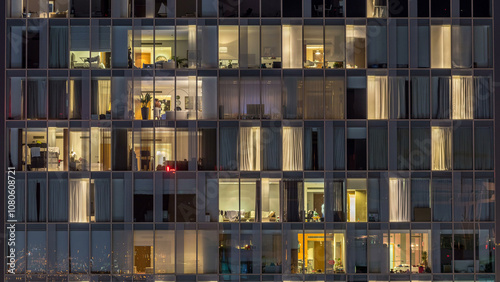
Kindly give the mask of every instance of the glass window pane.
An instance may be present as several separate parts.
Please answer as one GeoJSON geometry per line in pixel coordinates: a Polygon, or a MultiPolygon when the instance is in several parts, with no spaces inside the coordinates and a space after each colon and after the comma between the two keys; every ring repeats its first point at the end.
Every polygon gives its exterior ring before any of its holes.
{"type": "MultiPolygon", "coordinates": [[[[276,38],[281,38],[281,26],[277,25],[273,26],[269,25],[260,25],[261,31],[261,39],[262,43],[260,49],[261,47],[261,60],[262,68],[281,68],[281,57],[282,51],[281,44],[281,40],[276,40],[276,38]]],[[[266,1],[267,3],[272,1],[266,1]]]]}
{"type": "Polygon", "coordinates": [[[367,186],[366,179],[347,179],[347,192],[346,196],[347,200],[347,222],[367,222],[367,186]]]}
{"type": "Polygon", "coordinates": [[[219,26],[219,68],[238,68],[239,46],[238,26],[219,26]]]}
{"type": "Polygon", "coordinates": [[[284,25],[282,29],[283,55],[283,68],[302,68],[302,49],[303,45],[302,40],[302,26],[292,25],[284,25]]]}

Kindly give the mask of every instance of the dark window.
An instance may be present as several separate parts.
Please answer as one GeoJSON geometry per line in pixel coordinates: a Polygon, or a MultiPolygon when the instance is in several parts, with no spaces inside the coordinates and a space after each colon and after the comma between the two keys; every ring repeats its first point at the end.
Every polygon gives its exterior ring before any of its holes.
{"type": "MultiPolygon", "coordinates": [[[[237,17],[238,15],[238,3],[237,1],[229,0],[219,0],[219,17],[237,17]]],[[[185,1],[183,0],[177,0],[183,2],[185,1]]],[[[179,14],[176,15],[179,17],[179,14]]]]}
{"type": "Polygon", "coordinates": [[[177,0],[176,5],[176,16],[179,17],[195,17],[196,13],[196,0],[177,0]]]}
{"type": "Polygon", "coordinates": [[[344,1],[338,0],[325,0],[325,17],[343,17],[344,13],[344,1]]]}
{"type": "Polygon", "coordinates": [[[450,17],[450,1],[448,0],[440,0],[438,1],[431,1],[431,16],[434,17],[450,17]]]}
{"type": "Polygon", "coordinates": [[[92,17],[110,17],[111,11],[111,5],[110,0],[92,0],[91,6],[92,12],[92,17]]]}
{"type": "Polygon", "coordinates": [[[265,0],[261,2],[262,7],[261,8],[262,11],[261,16],[264,17],[281,17],[281,1],[279,0],[265,0]]]}
{"type": "Polygon", "coordinates": [[[259,0],[241,0],[240,5],[240,17],[259,17],[259,0]]]}
{"type": "Polygon", "coordinates": [[[420,17],[429,17],[429,0],[415,0],[413,1],[417,1],[417,16],[420,17]]]}
{"type": "Polygon", "coordinates": [[[491,0],[474,0],[474,17],[491,17],[491,0]]]}
{"type": "Polygon", "coordinates": [[[199,153],[198,160],[198,170],[217,170],[216,163],[217,158],[216,151],[217,141],[217,137],[216,132],[218,131],[214,128],[203,128],[198,130],[198,144],[199,148],[198,149],[199,153]]]}
{"type": "Polygon", "coordinates": [[[472,4],[471,0],[455,0],[453,4],[453,16],[456,17],[471,17],[472,15],[472,4]]]}
{"type": "Polygon", "coordinates": [[[347,119],[366,119],[367,115],[366,94],[366,79],[363,77],[352,77],[347,80],[348,87],[347,92],[347,119]]]}
{"type": "Polygon", "coordinates": [[[408,17],[408,1],[406,0],[389,0],[389,7],[388,5],[389,13],[390,17],[408,17]]]}
{"type": "Polygon", "coordinates": [[[302,1],[300,0],[285,0],[287,1],[283,1],[283,16],[286,17],[302,17],[302,1]]]}
{"type": "Polygon", "coordinates": [[[363,127],[351,127],[353,128],[348,128],[347,133],[347,170],[366,170],[366,129],[363,127]]]}
{"type": "Polygon", "coordinates": [[[87,1],[80,1],[74,0],[72,1],[71,12],[71,16],[74,17],[89,17],[90,15],[90,9],[89,2],[87,1]]]}
{"type": "Polygon", "coordinates": [[[346,5],[347,13],[347,17],[366,17],[366,0],[348,0],[350,1],[346,1],[347,7],[346,5]]]}

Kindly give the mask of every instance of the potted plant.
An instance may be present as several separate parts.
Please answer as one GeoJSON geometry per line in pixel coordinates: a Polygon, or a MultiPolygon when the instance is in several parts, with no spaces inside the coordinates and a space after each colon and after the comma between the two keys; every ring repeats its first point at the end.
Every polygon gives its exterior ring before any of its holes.
{"type": "Polygon", "coordinates": [[[139,101],[141,104],[141,110],[142,118],[143,120],[147,120],[149,117],[149,109],[148,104],[152,101],[152,97],[151,94],[147,93],[145,95],[141,94],[139,101]]]}
{"type": "Polygon", "coordinates": [[[184,66],[184,62],[188,60],[185,58],[181,58],[177,56],[172,56],[172,60],[174,60],[176,62],[177,66],[177,68],[180,68],[184,66]]]}

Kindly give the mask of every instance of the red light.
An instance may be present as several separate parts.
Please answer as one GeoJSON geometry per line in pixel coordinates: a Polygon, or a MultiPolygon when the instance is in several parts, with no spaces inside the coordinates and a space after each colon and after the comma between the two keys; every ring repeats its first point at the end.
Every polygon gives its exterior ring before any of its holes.
{"type": "Polygon", "coordinates": [[[168,172],[175,172],[175,169],[174,168],[170,168],[170,166],[166,166],[166,169],[164,169],[168,172]]]}

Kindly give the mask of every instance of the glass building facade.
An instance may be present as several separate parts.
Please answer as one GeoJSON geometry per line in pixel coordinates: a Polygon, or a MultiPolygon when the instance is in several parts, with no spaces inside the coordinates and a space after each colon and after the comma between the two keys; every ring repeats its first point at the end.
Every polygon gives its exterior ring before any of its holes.
{"type": "Polygon", "coordinates": [[[5,45],[3,93],[3,219],[5,235],[3,281],[420,281],[498,281],[495,236],[497,231],[496,184],[496,115],[495,80],[494,0],[43,0],[5,0],[5,45]],[[15,268],[9,273],[10,237],[15,236],[15,268]]]}

